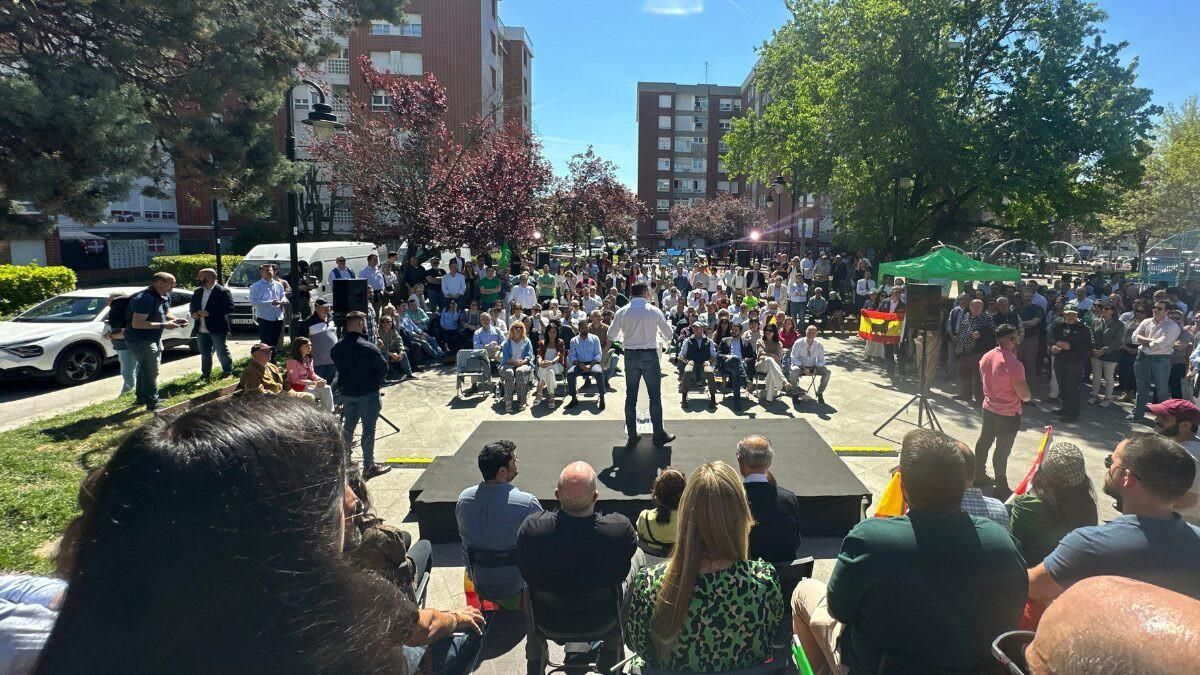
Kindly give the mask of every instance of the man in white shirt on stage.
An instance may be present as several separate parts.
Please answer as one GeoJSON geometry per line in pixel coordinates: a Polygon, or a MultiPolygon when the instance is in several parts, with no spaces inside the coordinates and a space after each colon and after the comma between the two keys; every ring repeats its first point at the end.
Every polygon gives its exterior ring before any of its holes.
{"type": "Polygon", "coordinates": [[[644,283],[637,283],[632,286],[630,304],[617,310],[608,333],[610,341],[622,341],[625,357],[626,396],[625,405],[625,415],[628,448],[636,445],[639,439],[636,424],[637,398],[639,380],[645,379],[649,402],[649,410],[653,427],[653,443],[661,447],[674,440],[675,436],[665,431],[662,418],[661,383],[661,366],[658,345],[659,338],[668,343],[672,340],[672,330],[661,310],[650,303],[648,286],[644,283]]]}
{"type": "Polygon", "coordinates": [[[830,377],[830,372],[826,366],[824,351],[822,344],[816,339],[818,330],[815,325],[808,325],[805,338],[795,341],[791,351],[790,381],[792,386],[794,399],[798,397],[800,378],[805,375],[818,374],[821,379],[818,387],[817,396],[818,403],[824,404],[823,394],[828,384],[830,377]]]}

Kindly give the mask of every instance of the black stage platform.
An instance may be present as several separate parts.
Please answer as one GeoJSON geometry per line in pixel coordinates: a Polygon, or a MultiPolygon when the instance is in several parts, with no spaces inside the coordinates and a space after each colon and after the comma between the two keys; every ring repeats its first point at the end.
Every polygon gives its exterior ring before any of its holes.
{"type": "Polygon", "coordinates": [[[871,494],[806,420],[730,420],[670,421],[668,429],[679,436],[670,446],[655,449],[646,433],[636,448],[626,449],[623,421],[499,421],[482,423],[453,456],[438,457],[410,489],[411,512],[419,524],[421,537],[436,543],[458,542],[454,509],[460,491],[481,481],[476,458],[483,446],[496,439],[509,439],[517,444],[520,467],[515,485],[535,495],[545,508],[557,508],[554,492],[560,471],[570,462],[583,459],[599,472],[599,509],[604,512],[620,512],[633,519],[651,505],[650,488],[659,470],[671,466],[688,473],[705,461],[719,459],[735,466],[735,445],[748,434],[767,435],[776,451],[772,471],[779,485],[792,490],[800,499],[803,536],[817,537],[842,537],[860,518],[863,497],[871,494]]]}

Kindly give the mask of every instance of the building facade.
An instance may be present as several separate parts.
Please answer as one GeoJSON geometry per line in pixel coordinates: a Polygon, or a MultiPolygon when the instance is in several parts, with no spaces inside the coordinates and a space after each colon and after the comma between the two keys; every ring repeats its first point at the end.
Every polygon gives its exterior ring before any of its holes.
{"type": "MultiPolygon", "coordinates": [[[[666,234],[670,229],[669,212],[672,205],[683,202],[695,202],[723,193],[739,195],[762,208],[768,224],[757,245],[763,251],[787,250],[798,251],[801,240],[810,248],[827,248],[832,237],[832,222],[828,215],[828,198],[813,194],[798,194],[792,210],[792,196],[787,187],[772,188],[728,173],[723,158],[727,150],[723,137],[730,128],[731,120],[750,110],[760,110],[770,100],[757,89],[753,70],[741,86],[639,82],[637,89],[637,124],[638,128],[637,193],[649,209],[651,215],[638,223],[638,247],[651,249],[684,248],[688,242],[682,238],[673,242],[666,234]]],[[[789,185],[792,181],[785,168],[780,167],[789,185]]],[[[710,246],[726,242],[703,242],[710,246]]]]}

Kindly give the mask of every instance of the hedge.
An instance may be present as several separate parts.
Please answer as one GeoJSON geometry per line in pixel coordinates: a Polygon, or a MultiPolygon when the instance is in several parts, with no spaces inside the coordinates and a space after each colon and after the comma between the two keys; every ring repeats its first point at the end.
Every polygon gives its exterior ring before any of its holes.
{"type": "MultiPolygon", "coordinates": [[[[196,279],[198,271],[205,268],[216,268],[216,259],[215,254],[193,254],[189,255],[177,255],[157,256],[152,259],[149,266],[150,272],[166,272],[172,274],[180,285],[188,285],[196,279]]],[[[226,277],[242,262],[244,256],[222,254],[222,271],[226,277]]]]}
{"type": "Polygon", "coordinates": [[[76,275],[70,268],[61,266],[42,266],[32,265],[0,265],[0,315],[6,316],[22,310],[58,294],[74,290],[76,286],[76,275]]]}

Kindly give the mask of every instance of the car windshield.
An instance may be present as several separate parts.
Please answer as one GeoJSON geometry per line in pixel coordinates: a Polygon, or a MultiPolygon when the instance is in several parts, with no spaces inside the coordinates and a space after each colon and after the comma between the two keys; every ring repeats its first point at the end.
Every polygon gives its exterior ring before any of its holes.
{"type": "MultiPolygon", "coordinates": [[[[247,288],[260,279],[261,275],[259,269],[262,264],[269,261],[261,260],[243,260],[232,273],[228,281],[228,287],[247,288]]],[[[290,271],[290,261],[282,260],[273,262],[279,267],[278,276],[285,278],[290,271]]]]}
{"type": "Polygon", "coordinates": [[[57,296],[41,303],[14,318],[16,322],[80,323],[93,321],[107,305],[109,300],[105,297],[57,296]]]}

